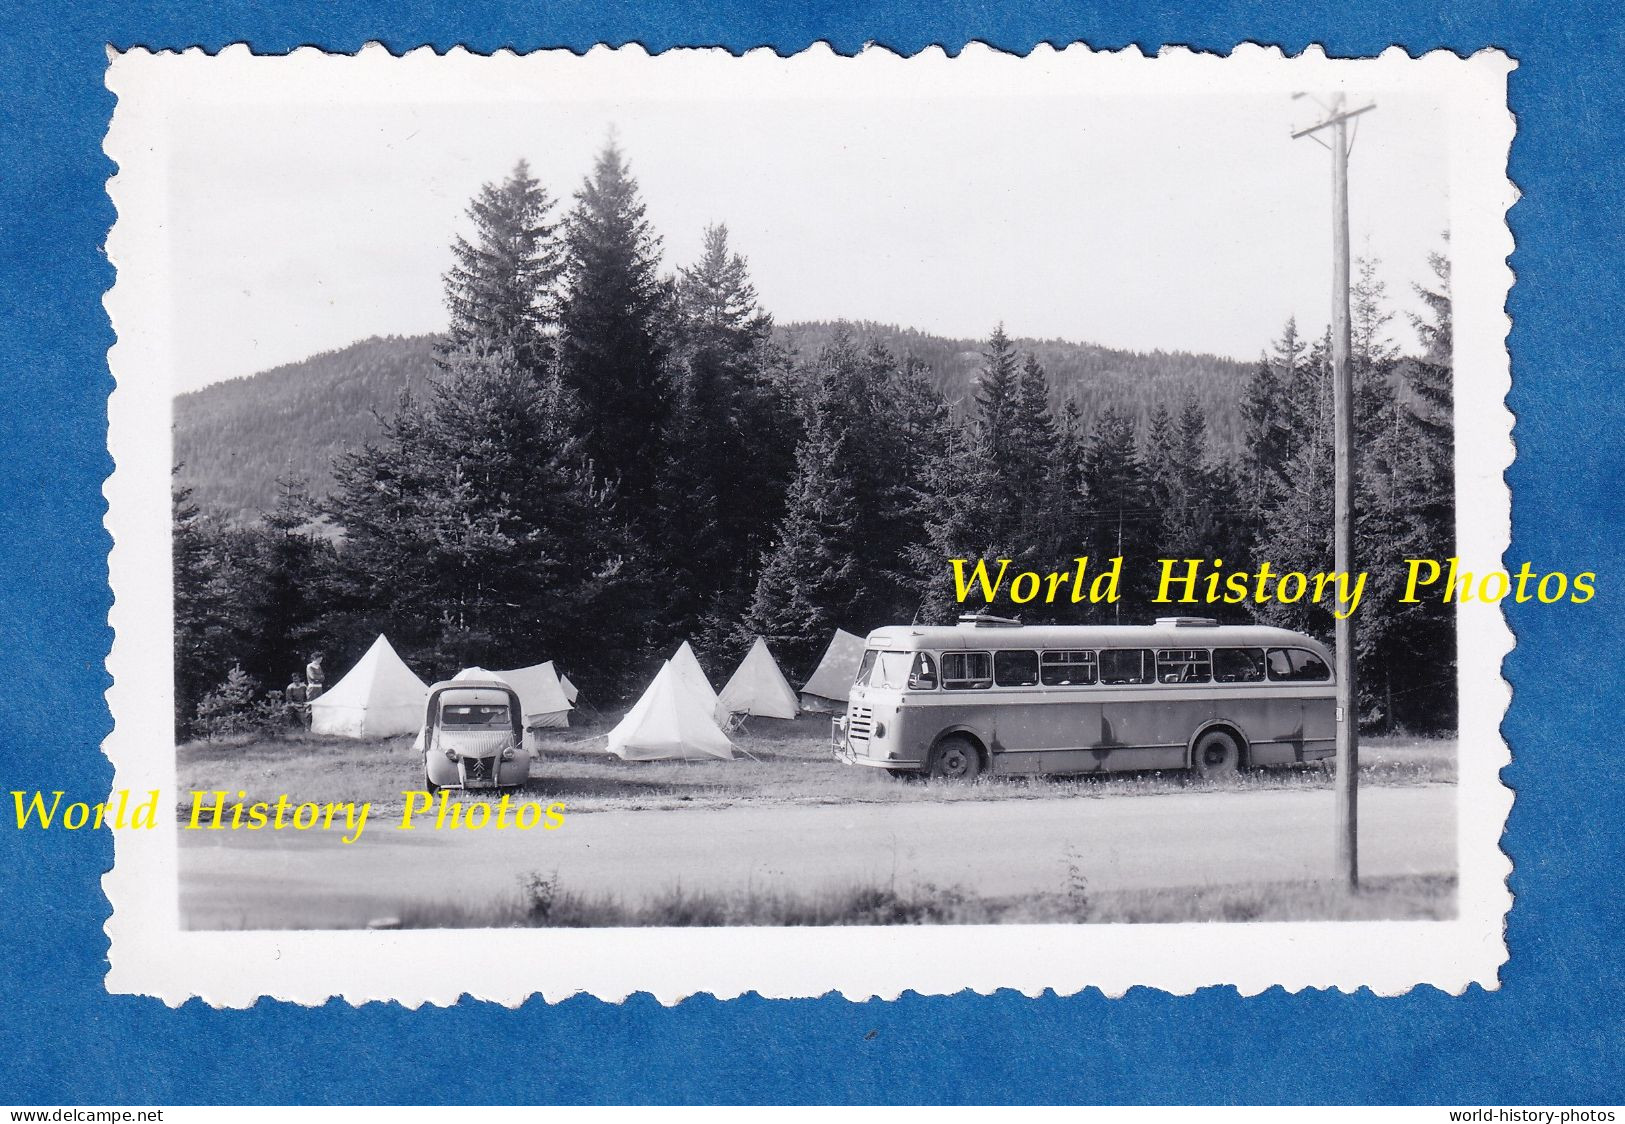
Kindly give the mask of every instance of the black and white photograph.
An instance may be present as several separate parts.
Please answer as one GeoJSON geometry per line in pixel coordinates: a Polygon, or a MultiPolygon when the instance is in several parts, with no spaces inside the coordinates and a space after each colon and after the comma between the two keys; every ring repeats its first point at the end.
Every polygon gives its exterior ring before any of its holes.
{"type": "Polygon", "coordinates": [[[1588,601],[1594,577],[1507,559],[1506,176],[1505,57],[1121,56],[1042,49],[1022,59],[973,46],[955,57],[616,50],[520,56],[126,53],[113,58],[113,393],[114,780],[113,987],[181,999],[524,997],[529,994],[869,994],[1042,987],[1495,986],[1505,891],[1501,601],[1588,601]],[[443,972],[422,967],[440,949],[463,950],[443,972]]]}

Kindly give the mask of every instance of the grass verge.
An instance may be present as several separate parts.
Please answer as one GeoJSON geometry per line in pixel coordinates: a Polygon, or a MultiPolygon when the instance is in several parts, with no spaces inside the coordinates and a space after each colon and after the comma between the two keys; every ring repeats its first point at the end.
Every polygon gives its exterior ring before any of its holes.
{"type": "Polygon", "coordinates": [[[808,926],[1033,923],[1126,923],[1441,920],[1455,917],[1456,878],[1448,875],[1400,876],[1371,880],[1353,895],[1335,882],[1265,883],[1247,886],[1092,892],[1075,874],[1060,892],[1009,898],[975,896],[956,888],[859,886],[802,894],[756,890],[734,893],[684,891],[680,886],[635,903],[607,894],[583,894],[561,888],[553,878],[529,875],[509,898],[475,904],[448,901],[415,904],[375,924],[391,928],[639,927],[808,926]]]}

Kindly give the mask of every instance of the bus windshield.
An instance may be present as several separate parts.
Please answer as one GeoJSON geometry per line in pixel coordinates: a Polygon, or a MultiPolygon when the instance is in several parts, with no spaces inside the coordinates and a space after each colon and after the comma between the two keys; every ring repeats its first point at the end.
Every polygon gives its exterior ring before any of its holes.
{"type": "Polygon", "coordinates": [[[865,653],[862,664],[855,680],[856,684],[880,688],[901,689],[907,685],[910,671],[914,658],[914,653],[871,650],[865,653]]]}

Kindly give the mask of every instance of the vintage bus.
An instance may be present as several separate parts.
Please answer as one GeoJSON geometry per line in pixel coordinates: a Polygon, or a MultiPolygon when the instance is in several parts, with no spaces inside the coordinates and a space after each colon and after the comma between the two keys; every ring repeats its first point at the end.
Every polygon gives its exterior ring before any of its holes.
{"type": "Polygon", "coordinates": [[[832,722],[837,757],[848,763],[947,779],[972,779],[981,774],[1073,774],[1112,771],[1189,769],[1207,776],[1225,776],[1240,768],[1319,760],[1334,754],[1336,708],[1331,656],[1325,647],[1306,635],[1273,627],[1221,625],[1208,618],[1169,617],[1147,626],[1027,626],[997,617],[973,614],[956,626],[885,627],[870,634],[845,715],[832,722]]]}

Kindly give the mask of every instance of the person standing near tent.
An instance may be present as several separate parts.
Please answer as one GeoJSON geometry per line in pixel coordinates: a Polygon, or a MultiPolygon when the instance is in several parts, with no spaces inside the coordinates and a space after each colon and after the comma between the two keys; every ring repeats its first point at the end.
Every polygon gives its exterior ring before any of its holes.
{"type": "Polygon", "coordinates": [[[322,666],[322,653],[316,652],[311,655],[305,670],[305,698],[307,702],[312,702],[322,694],[324,686],[324,678],[322,666]]]}
{"type": "Polygon", "coordinates": [[[284,692],[284,702],[289,726],[295,728],[306,728],[309,724],[309,708],[307,704],[307,689],[304,682],[296,672],[292,677],[284,692]]]}

